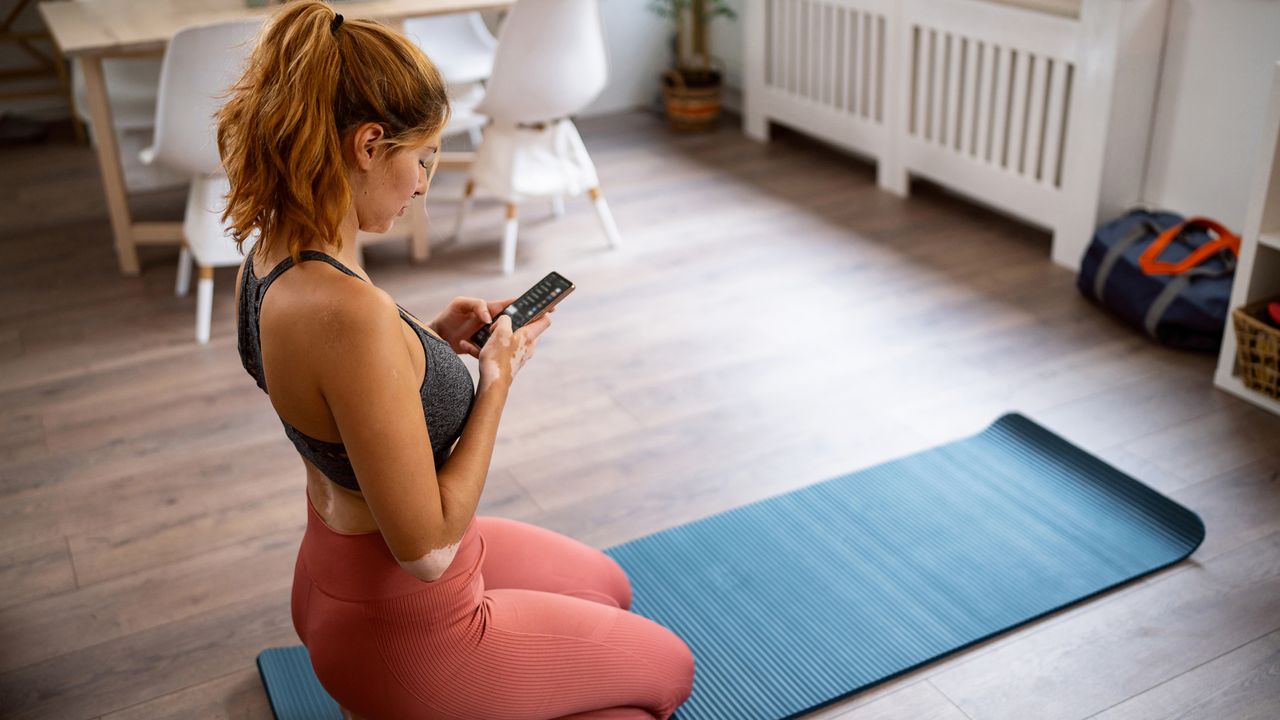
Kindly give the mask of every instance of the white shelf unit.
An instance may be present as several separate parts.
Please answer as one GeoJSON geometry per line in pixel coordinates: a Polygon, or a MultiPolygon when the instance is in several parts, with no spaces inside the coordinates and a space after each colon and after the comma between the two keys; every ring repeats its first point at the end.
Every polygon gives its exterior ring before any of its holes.
{"type": "MultiPolygon", "coordinates": [[[[1232,292],[1231,305],[1232,309],[1271,297],[1280,297],[1280,62],[1274,72],[1268,115],[1260,148],[1261,158],[1241,240],[1241,251],[1232,292]]],[[[1214,382],[1220,388],[1276,414],[1280,414],[1280,401],[1245,387],[1236,371],[1236,339],[1232,321],[1228,318],[1214,382]]]]}

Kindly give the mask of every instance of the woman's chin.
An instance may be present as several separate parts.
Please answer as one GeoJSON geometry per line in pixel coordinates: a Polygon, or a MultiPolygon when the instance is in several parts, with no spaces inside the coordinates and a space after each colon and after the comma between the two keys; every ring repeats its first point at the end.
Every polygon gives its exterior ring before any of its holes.
{"type": "Polygon", "coordinates": [[[394,224],[395,218],[389,218],[382,222],[377,224],[370,224],[366,226],[361,226],[360,231],[373,234],[383,234],[389,231],[394,224]]]}

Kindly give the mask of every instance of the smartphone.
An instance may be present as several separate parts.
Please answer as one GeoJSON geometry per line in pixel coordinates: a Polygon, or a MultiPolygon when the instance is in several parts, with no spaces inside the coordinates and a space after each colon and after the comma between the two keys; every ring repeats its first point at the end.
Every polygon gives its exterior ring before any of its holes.
{"type": "MultiPolygon", "coordinates": [[[[575,285],[558,273],[553,271],[505,308],[501,314],[510,317],[513,331],[535,320],[552,308],[561,300],[575,289],[575,285]]],[[[481,328],[469,339],[473,344],[482,348],[492,332],[493,327],[500,318],[495,318],[493,322],[481,328]]]]}

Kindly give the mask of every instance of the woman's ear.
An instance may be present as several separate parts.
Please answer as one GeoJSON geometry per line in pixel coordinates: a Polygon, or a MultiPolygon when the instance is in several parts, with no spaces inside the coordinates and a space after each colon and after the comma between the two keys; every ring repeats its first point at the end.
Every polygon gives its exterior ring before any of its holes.
{"type": "Polygon", "coordinates": [[[357,127],[352,133],[348,145],[353,154],[355,168],[364,171],[370,170],[379,149],[380,143],[386,136],[383,128],[379,123],[368,122],[357,127]]]}

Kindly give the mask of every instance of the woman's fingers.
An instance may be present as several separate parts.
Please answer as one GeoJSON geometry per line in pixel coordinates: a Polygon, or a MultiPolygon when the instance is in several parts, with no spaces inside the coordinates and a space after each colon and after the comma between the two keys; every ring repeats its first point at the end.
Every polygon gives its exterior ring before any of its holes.
{"type": "Polygon", "coordinates": [[[464,340],[459,343],[460,349],[467,354],[479,358],[480,348],[469,341],[464,340]]]}
{"type": "Polygon", "coordinates": [[[492,301],[487,302],[487,308],[491,314],[495,316],[518,298],[516,297],[512,297],[504,300],[492,301]]]}
{"type": "Polygon", "coordinates": [[[533,322],[525,325],[518,332],[524,333],[529,340],[536,340],[551,324],[551,319],[548,314],[545,314],[533,322]]]}

